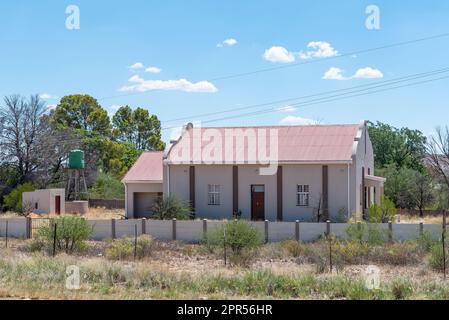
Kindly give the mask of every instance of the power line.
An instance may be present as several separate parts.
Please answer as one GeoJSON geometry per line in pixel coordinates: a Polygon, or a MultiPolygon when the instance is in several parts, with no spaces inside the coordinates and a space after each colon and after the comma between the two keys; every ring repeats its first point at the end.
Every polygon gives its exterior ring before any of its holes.
{"type": "MultiPolygon", "coordinates": [[[[213,82],[252,75],[267,72],[283,69],[291,68],[309,64],[332,60],[344,57],[382,50],[407,45],[428,41],[445,37],[449,37],[449,33],[443,33],[441,34],[435,35],[406,41],[389,44],[377,47],[370,48],[353,51],[330,57],[327,57],[315,60],[311,60],[279,66],[272,67],[246,72],[233,74],[211,78],[205,81],[213,82]]],[[[135,92],[127,94],[103,97],[97,100],[103,100],[123,97],[144,94],[150,91],[146,91],[144,92],[135,92]]]]}
{"type": "Polygon", "coordinates": [[[315,97],[340,92],[346,91],[359,88],[372,87],[376,87],[385,83],[385,85],[399,82],[400,81],[408,81],[420,78],[425,77],[431,76],[449,71],[449,67],[441,69],[399,77],[388,80],[378,81],[369,84],[359,85],[351,87],[336,90],[326,91],[308,95],[284,99],[263,103],[250,105],[241,107],[228,109],[214,112],[199,114],[191,116],[186,116],[178,118],[166,120],[162,120],[163,123],[185,120],[195,119],[227,113],[249,109],[283,103],[315,97]]]}
{"type": "MultiPolygon", "coordinates": [[[[446,76],[405,84],[377,90],[362,93],[358,93],[351,95],[343,94],[338,97],[326,97],[318,99],[312,100],[311,102],[307,102],[302,103],[292,104],[292,106],[304,107],[324,103],[337,101],[355,97],[363,96],[386,91],[417,85],[437,81],[449,78],[449,74],[448,76],[446,76]]],[[[257,116],[255,115],[265,114],[277,111],[279,110],[276,108],[271,108],[269,109],[261,110],[243,114],[235,115],[219,118],[202,121],[202,124],[215,122],[232,119],[244,117],[257,116]]],[[[161,130],[166,130],[170,129],[179,128],[179,126],[175,126],[171,127],[162,128],[161,130]]],[[[365,90],[359,90],[362,91],[367,91],[365,90]]],[[[371,90],[372,88],[368,89],[371,90]]]]}

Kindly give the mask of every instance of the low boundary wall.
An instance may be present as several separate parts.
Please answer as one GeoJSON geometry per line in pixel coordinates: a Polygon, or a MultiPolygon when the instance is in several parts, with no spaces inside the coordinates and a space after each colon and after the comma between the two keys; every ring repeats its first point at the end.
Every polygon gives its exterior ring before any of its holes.
{"type": "MultiPolygon", "coordinates": [[[[214,220],[196,220],[190,221],[164,220],[166,221],[141,219],[118,220],[114,219],[108,220],[87,220],[94,230],[92,240],[101,240],[109,238],[118,238],[144,234],[148,234],[160,240],[178,240],[191,243],[200,242],[205,233],[212,231],[227,222],[214,220]]],[[[258,222],[249,222],[263,235],[266,242],[274,242],[292,239],[300,241],[309,242],[317,240],[328,232],[344,240],[347,236],[347,230],[350,224],[344,223],[329,223],[285,222],[256,221],[258,222]]],[[[433,238],[437,239],[441,237],[442,229],[442,224],[393,224],[385,223],[376,225],[384,234],[387,240],[399,242],[416,239],[422,231],[428,231],[433,238]]],[[[32,219],[26,218],[0,219],[0,237],[5,237],[8,228],[8,237],[23,238],[30,238],[32,233],[32,219]]],[[[365,232],[369,229],[365,227],[365,232]]]]}

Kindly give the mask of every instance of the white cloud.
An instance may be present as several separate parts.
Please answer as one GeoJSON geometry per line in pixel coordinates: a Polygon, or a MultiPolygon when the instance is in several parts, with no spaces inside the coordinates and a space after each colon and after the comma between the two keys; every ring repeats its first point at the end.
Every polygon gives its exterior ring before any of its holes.
{"type": "Polygon", "coordinates": [[[47,105],[47,109],[48,111],[55,110],[57,106],[56,104],[49,104],[51,105],[47,105]]]}
{"type": "Polygon", "coordinates": [[[292,106],[286,105],[288,106],[285,106],[277,108],[277,111],[281,112],[285,112],[287,113],[289,112],[293,112],[297,110],[297,108],[292,106]]]}
{"type": "Polygon", "coordinates": [[[323,75],[322,79],[327,80],[341,80],[360,79],[364,79],[383,78],[383,74],[380,70],[371,68],[372,67],[367,67],[358,69],[353,76],[349,77],[344,77],[343,75],[344,71],[341,69],[336,67],[332,67],[323,75]]]}
{"type": "Polygon", "coordinates": [[[265,60],[267,60],[273,62],[278,62],[287,63],[294,62],[295,60],[294,53],[290,52],[285,48],[280,46],[274,46],[269,49],[266,50],[263,56],[265,60]]]}
{"type": "Polygon", "coordinates": [[[333,48],[330,43],[322,41],[313,41],[308,43],[307,48],[311,49],[313,49],[305,52],[301,51],[298,56],[302,59],[319,58],[327,58],[332,57],[338,55],[338,51],[333,48]]]}
{"type": "Polygon", "coordinates": [[[120,105],[113,105],[109,107],[109,109],[115,112],[123,106],[120,105]]]}
{"type": "Polygon", "coordinates": [[[144,79],[137,75],[134,75],[127,80],[130,82],[135,83],[139,83],[145,81],[144,79]]]}
{"type": "Polygon", "coordinates": [[[149,67],[145,69],[146,72],[151,73],[160,73],[161,71],[161,69],[157,67],[151,66],[153,67],[149,67]]]}
{"type": "Polygon", "coordinates": [[[133,65],[129,66],[129,69],[133,70],[137,70],[145,68],[144,67],[143,63],[139,62],[134,63],[133,65]]]}
{"type": "Polygon", "coordinates": [[[179,139],[179,138],[182,134],[182,130],[183,128],[184,127],[180,126],[172,129],[170,133],[170,141],[174,141],[179,139]]]}
{"type": "Polygon", "coordinates": [[[354,78],[383,78],[383,74],[380,70],[371,68],[372,67],[364,67],[366,68],[361,68],[356,71],[356,73],[351,77],[354,78]]]}
{"type": "Polygon", "coordinates": [[[301,59],[322,58],[327,58],[332,57],[338,55],[338,51],[333,48],[330,43],[323,41],[313,41],[309,42],[307,46],[308,50],[304,51],[296,52],[290,51],[284,47],[280,46],[274,46],[266,50],[263,56],[267,60],[273,62],[277,62],[290,63],[295,61],[297,57],[301,59]]]}
{"type": "Polygon", "coordinates": [[[214,84],[210,82],[206,81],[201,81],[193,83],[185,79],[171,80],[146,80],[137,75],[133,75],[128,81],[134,84],[127,86],[125,86],[119,89],[119,91],[124,92],[144,92],[154,90],[174,90],[188,92],[214,92],[218,91],[214,84]]]}
{"type": "Polygon", "coordinates": [[[343,70],[339,68],[335,67],[331,67],[323,76],[322,79],[327,80],[346,80],[348,79],[343,76],[343,70]]]}
{"type": "Polygon", "coordinates": [[[236,39],[232,38],[228,38],[221,42],[222,43],[217,44],[217,47],[229,46],[233,46],[237,44],[239,42],[236,39]]]}
{"type": "Polygon", "coordinates": [[[58,96],[49,94],[47,93],[43,93],[39,95],[40,98],[46,100],[54,99],[58,99],[58,96]]]}
{"type": "Polygon", "coordinates": [[[295,116],[290,115],[280,120],[280,124],[287,125],[315,125],[320,123],[316,120],[295,116]]]}

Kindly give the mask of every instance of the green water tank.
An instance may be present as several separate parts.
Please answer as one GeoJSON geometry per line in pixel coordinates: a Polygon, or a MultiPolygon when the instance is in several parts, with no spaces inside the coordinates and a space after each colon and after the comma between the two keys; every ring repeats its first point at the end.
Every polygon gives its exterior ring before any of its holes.
{"type": "Polygon", "coordinates": [[[69,152],[69,169],[84,169],[85,167],[84,151],[80,150],[73,150],[69,152]]]}

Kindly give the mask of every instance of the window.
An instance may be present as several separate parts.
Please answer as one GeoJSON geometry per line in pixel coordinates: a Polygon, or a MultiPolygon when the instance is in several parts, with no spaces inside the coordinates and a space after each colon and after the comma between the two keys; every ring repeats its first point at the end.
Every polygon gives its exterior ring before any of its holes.
{"type": "Polygon", "coordinates": [[[220,185],[210,184],[208,186],[208,205],[220,205],[220,185]]]}
{"type": "Polygon", "coordinates": [[[297,206],[305,206],[305,207],[309,206],[309,185],[297,185],[297,206]]]}

